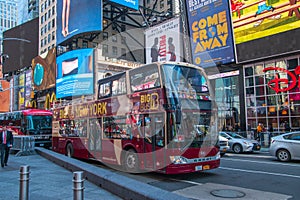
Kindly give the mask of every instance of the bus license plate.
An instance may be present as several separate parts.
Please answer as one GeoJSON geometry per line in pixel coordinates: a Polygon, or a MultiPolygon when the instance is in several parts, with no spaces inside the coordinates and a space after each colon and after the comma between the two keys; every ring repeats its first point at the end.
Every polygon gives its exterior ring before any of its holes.
{"type": "Polygon", "coordinates": [[[38,145],[41,147],[45,145],[43,144],[38,145]]]}
{"type": "Polygon", "coordinates": [[[201,166],[197,166],[195,167],[195,171],[199,171],[202,170],[202,164],[201,166]]]}

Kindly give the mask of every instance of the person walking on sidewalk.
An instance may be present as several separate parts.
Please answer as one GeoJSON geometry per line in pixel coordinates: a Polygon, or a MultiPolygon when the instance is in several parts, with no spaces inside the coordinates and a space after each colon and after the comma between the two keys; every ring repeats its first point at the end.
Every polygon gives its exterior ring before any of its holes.
{"type": "Polygon", "coordinates": [[[9,155],[10,148],[12,147],[13,143],[13,135],[11,131],[7,130],[7,126],[5,125],[4,124],[0,139],[1,158],[1,167],[7,166],[8,159],[9,155]]]}

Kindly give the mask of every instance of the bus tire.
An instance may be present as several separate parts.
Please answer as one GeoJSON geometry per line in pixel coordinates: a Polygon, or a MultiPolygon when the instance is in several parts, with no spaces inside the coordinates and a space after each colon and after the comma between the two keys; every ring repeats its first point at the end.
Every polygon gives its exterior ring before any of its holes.
{"type": "Polygon", "coordinates": [[[137,173],[139,168],[138,166],[139,166],[138,156],[135,150],[131,149],[127,150],[129,151],[126,151],[124,159],[124,167],[126,171],[126,172],[133,173],[137,173]]]}
{"type": "Polygon", "coordinates": [[[73,157],[74,150],[72,144],[70,143],[68,143],[66,147],[66,156],[71,157],[69,158],[73,157]]]}

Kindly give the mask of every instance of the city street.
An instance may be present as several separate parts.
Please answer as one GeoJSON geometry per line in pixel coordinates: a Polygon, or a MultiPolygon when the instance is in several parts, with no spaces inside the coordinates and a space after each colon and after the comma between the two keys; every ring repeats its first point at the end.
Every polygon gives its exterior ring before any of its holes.
{"type": "Polygon", "coordinates": [[[220,168],[213,170],[195,174],[173,175],[165,175],[154,173],[135,175],[120,172],[116,172],[160,188],[166,190],[195,199],[223,199],[212,195],[211,193],[215,190],[225,190],[226,195],[233,195],[236,193],[243,193],[246,195],[242,199],[279,199],[300,199],[300,193],[299,187],[300,177],[300,161],[295,161],[287,163],[283,163],[270,156],[268,152],[260,152],[258,153],[239,154],[229,153],[222,157],[220,168]]]}

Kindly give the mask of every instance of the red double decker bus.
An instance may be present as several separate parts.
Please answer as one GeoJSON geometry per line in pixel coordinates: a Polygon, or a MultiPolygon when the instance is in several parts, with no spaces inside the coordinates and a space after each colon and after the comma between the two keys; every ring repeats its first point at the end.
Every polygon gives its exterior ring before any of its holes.
{"type": "Polygon", "coordinates": [[[73,157],[85,159],[95,159],[111,166],[120,166],[128,172],[153,171],[169,174],[187,173],[217,168],[220,164],[220,157],[218,143],[217,110],[207,77],[202,68],[184,63],[154,63],[137,68],[102,79],[98,81],[98,100],[53,107],[53,143],[52,150],[73,157]]]}
{"type": "Polygon", "coordinates": [[[45,147],[48,148],[52,146],[52,112],[47,110],[35,109],[26,109],[28,110],[12,111],[13,112],[0,113],[0,125],[6,125],[12,130],[14,135],[26,135],[33,136],[35,140],[35,146],[45,147]]]}

